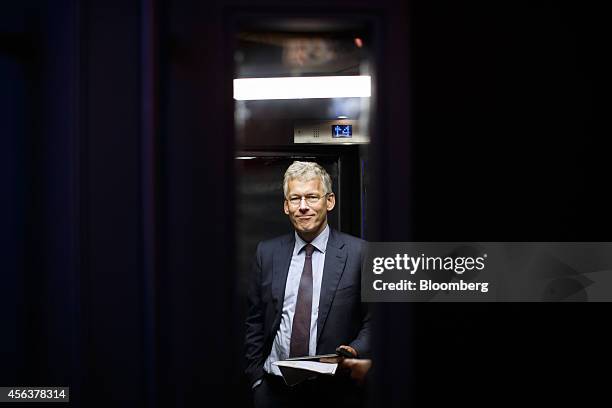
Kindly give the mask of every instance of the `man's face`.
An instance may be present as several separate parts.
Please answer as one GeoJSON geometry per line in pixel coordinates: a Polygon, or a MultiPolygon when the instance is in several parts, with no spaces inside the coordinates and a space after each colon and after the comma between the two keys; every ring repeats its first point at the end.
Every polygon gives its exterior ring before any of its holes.
{"type": "Polygon", "coordinates": [[[288,182],[288,189],[287,196],[284,202],[284,211],[288,216],[294,228],[302,238],[308,241],[313,239],[324,229],[327,224],[327,213],[333,209],[335,205],[335,197],[332,192],[326,196],[320,179],[318,177],[307,181],[301,181],[297,179],[293,179],[288,182]]]}

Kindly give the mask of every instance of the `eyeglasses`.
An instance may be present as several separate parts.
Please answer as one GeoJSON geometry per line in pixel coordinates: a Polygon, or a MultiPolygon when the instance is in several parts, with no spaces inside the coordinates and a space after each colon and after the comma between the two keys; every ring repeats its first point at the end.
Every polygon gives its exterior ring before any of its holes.
{"type": "Polygon", "coordinates": [[[322,196],[312,194],[305,196],[292,196],[286,200],[288,201],[288,202],[291,206],[296,207],[300,205],[303,198],[305,200],[307,204],[311,205],[316,204],[324,197],[333,193],[328,193],[322,196]]]}

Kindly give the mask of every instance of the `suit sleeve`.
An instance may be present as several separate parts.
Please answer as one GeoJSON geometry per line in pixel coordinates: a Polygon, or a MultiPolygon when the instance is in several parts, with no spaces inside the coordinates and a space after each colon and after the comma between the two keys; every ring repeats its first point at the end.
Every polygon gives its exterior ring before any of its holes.
{"type": "Polygon", "coordinates": [[[360,330],[356,339],[352,341],[349,345],[354,348],[357,352],[359,358],[369,358],[371,350],[370,349],[371,319],[371,315],[366,304],[362,304],[362,325],[360,330]]]}
{"type": "MultiPolygon", "coordinates": [[[[360,311],[361,315],[361,327],[357,336],[349,345],[356,350],[359,358],[370,358],[371,350],[371,313],[369,310],[368,303],[362,302],[360,311]]],[[[360,277],[363,272],[362,269],[366,252],[366,242],[364,242],[360,249],[360,277]]]]}
{"type": "Polygon", "coordinates": [[[266,356],[263,355],[264,341],[264,311],[261,296],[261,278],[262,280],[261,255],[260,244],[258,244],[255,257],[250,275],[248,281],[247,305],[248,307],[247,312],[245,334],[245,372],[251,385],[264,376],[263,363],[266,356]]]}

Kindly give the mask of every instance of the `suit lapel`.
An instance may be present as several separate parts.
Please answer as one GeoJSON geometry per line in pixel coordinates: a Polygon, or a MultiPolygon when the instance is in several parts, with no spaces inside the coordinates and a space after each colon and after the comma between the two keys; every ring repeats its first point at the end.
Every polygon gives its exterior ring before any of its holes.
{"type": "Polygon", "coordinates": [[[290,234],[287,239],[283,240],[278,251],[274,253],[273,258],[272,294],[272,298],[277,311],[275,321],[279,316],[282,311],[282,307],[284,300],[285,290],[288,273],[295,243],[295,239],[294,234],[290,234]]]}
{"type": "Polygon", "coordinates": [[[343,272],[347,257],[346,249],[342,240],[338,237],[336,232],[330,228],[330,233],[326,250],[321,289],[317,326],[317,344],[321,335],[327,317],[339,282],[343,272]]]}

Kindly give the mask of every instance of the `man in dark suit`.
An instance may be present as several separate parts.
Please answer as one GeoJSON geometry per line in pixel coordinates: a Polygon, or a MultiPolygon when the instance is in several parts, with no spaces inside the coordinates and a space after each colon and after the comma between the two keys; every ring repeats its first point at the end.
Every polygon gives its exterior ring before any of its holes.
{"type": "Polygon", "coordinates": [[[256,407],[269,406],[309,406],[313,404],[358,405],[361,393],[347,376],[320,376],[292,387],[285,385],[274,362],[293,357],[334,353],[339,345],[356,357],[368,357],[370,350],[370,315],[360,298],[361,268],[366,241],[332,230],[327,223],[327,213],[335,207],[335,200],[330,175],[319,165],[312,162],[294,162],[286,171],[283,184],[284,196],[284,211],[290,219],[294,233],[258,243],[252,274],[249,279],[248,310],[246,322],[246,373],[252,388],[256,407]]]}

